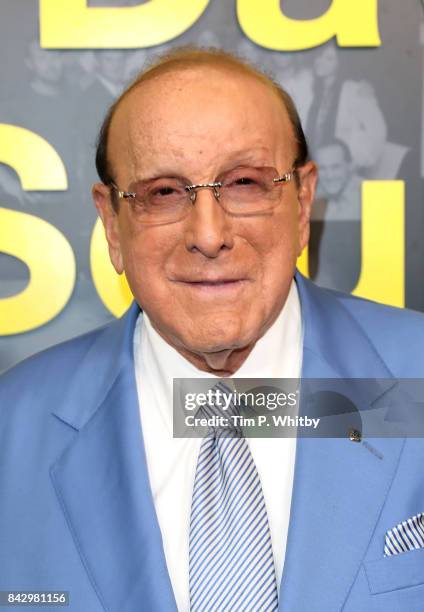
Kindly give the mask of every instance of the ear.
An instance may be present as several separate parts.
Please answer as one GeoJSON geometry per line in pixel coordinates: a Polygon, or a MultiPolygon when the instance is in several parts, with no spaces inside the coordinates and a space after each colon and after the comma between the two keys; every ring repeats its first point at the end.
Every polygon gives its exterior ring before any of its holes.
{"type": "Polygon", "coordinates": [[[112,205],[111,194],[110,188],[102,183],[95,183],[92,188],[92,196],[97,210],[103,224],[108,245],[109,255],[112,263],[117,273],[121,275],[124,270],[121,248],[121,243],[118,213],[114,209],[112,205]]]}
{"type": "Polygon", "coordinates": [[[299,250],[298,254],[299,256],[309,241],[310,229],[310,220],[315,194],[318,175],[317,165],[313,161],[309,161],[297,170],[299,182],[298,196],[299,206],[298,224],[299,242],[299,250]]]}

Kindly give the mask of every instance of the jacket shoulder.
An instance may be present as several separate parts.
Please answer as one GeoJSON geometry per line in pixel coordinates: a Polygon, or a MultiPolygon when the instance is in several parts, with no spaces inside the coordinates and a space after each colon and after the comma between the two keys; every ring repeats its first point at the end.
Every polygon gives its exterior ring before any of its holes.
{"type": "MultiPolygon", "coordinates": [[[[335,296],[351,314],[360,322],[366,324],[367,322],[372,323],[372,326],[377,328],[386,327],[390,324],[393,325],[398,324],[401,330],[406,329],[420,330],[424,332],[424,313],[405,308],[396,307],[378,303],[367,299],[358,297],[348,294],[332,291],[335,296]]],[[[392,331],[396,333],[397,330],[393,328],[392,331]]]]}
{"type": "Polygon", "coordinates": [[[350,295],[336,293],[336,297],[347,310],[351,316],[361,328],[384,359],[392,372],[399,376],[406,377],[423,377],[424,349],[424,313],[405,308],[400,308],[381,304],[350,295]]]}
{"type": "Polygon", "coordinates": [[[0,375],[0,409],[12,401],[15,402],[28,397],[32,398],[32,404],[36,403],[37,397],[51,395],[53,400],[54,393],[60,394],[60,390],[65,388],[68,381],[74,371],[100,335],[114,323],[112,323],[48,348],[27,358],[0,375]]]}

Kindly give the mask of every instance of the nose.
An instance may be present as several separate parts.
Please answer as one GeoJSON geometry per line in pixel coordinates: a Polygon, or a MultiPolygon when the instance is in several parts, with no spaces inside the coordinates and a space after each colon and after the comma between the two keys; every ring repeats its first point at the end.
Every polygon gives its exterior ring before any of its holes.
{"type": "Polygon", "coordinates": [[[219,203],[219,197],[215,196],[218,192],[212,188],[202,188],[197,190],[196,189],[191,212],[186,221],[185,240],[186,248],[192,252],[199,252],[209,258],[215,258],[224,250],[233,248],[233,237],[231,227],[231,219],[219,203]]]}

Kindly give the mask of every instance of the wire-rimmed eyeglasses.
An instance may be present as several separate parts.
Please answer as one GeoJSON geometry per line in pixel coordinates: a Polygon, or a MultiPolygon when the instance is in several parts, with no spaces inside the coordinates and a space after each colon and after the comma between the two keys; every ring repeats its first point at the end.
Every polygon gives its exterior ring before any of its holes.
{"type": "Polygon", "coordinates": [[[251,215],[264,213],[273,209],[281,200],[281,191],[275,188],[291,181],[296,171],[294,168],[281,176],[274,167],[263,166],[259,167],[241,166],[221,174],[215,181],[207,183],[187,184],[186,180],[180,177],[163,177],[138,181],[130,185],[129,191],[122,191],[113,181],[109,185],[116,191],[119,198],[131,201],[135,213],[139,222],[145,224],[158,224],[175,222],[184,218],[191,210],[200,189],[211,189],[214,196],[224,210],[232,215],[251,215]]]}

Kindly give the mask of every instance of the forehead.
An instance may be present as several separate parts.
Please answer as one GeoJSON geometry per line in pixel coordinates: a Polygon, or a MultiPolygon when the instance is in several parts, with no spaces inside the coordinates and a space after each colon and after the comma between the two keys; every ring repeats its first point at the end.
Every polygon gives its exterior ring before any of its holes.
{"type": "Polygon", "coordinates": [[[213,66],[203,66],[166,73],[142,83],[121,101],[111,123],[107,153],[116,172],[124,162],[136,172],[150,170],[151,165],[167,163],[170,159],[174,165],[188,163],[192,166],[213,165],[242,151],[253,155],[292,159],[295,151],[295,142],[293,129],[283,103],[272,88],[249,74],[213,66]]]}

